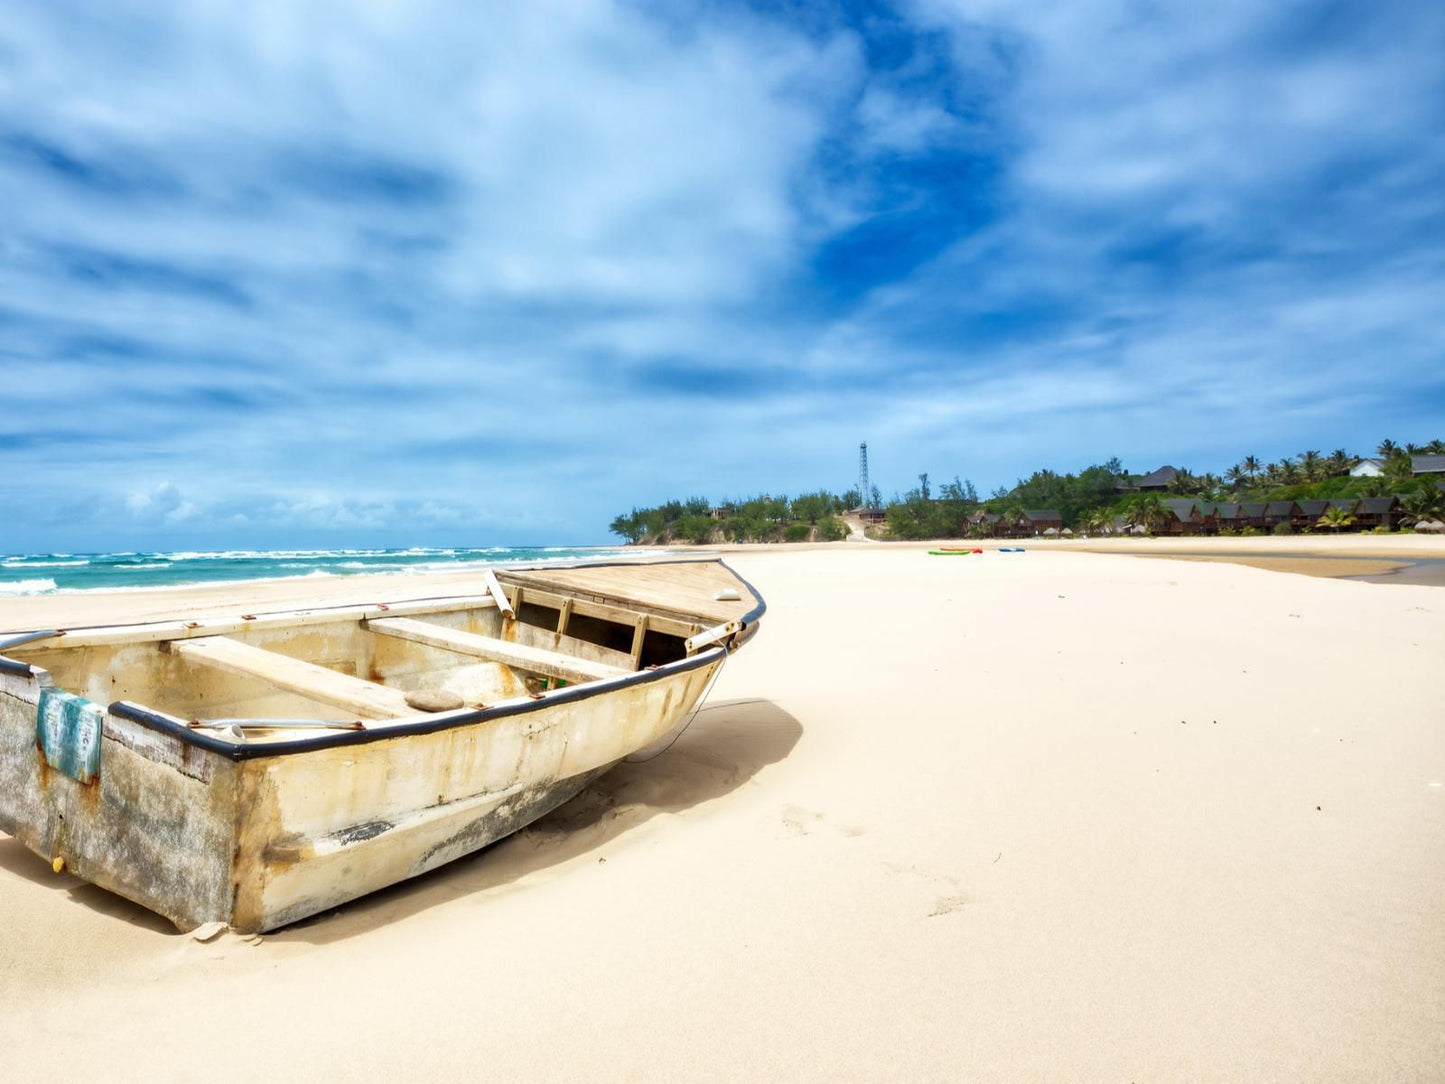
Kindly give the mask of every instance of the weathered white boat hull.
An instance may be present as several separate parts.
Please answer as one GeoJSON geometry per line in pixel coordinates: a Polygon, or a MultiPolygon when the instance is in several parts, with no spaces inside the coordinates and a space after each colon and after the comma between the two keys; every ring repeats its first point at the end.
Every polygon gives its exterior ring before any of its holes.
{"type": "Polygon", "coordinates": [[[247,931],[274,929],[452,861],[509,834],[567,800],[598,774],[629,755],[661,746],[696,707],[727,656],[751,636],[765,607],[755,591],[719,561],[549,567],[483,573],[477,594],[276,612],[0,633],[0,828],[55,865],[165,915],[183,929],[218,920],[247,931]]]}
{"type": "Polygon", "coordinates": [[[502,704],[336,735],[297,751],[279,745],[239,747],[204,740],[182,721],[119,701],[103,711],[98,737],[103,770],[86,783],[54,768],[36,742],[38,695],[51,681],[43,669],[11,666],[0,672],[0,826],[42,857],[60,861],[77,875],[165,915],[183,929],[218,920],[247,931],[274,929],[444,864],[496,841],[563,803],[612,764],[668,733],[695,708],[725,656],[716,647],[692,658],[617,679],[502,704]]]}

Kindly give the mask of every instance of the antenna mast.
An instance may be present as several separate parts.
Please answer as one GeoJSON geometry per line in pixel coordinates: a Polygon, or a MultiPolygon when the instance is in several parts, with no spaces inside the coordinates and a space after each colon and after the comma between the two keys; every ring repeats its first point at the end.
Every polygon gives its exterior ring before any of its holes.
{"type": "Polygon", "coordinates": [[[858,485],[860,496],[860,507],[865,508],[870,507],[870,491],[867,448],[867,442],[861,442],[859,448],[859,464],[858,485]]]}

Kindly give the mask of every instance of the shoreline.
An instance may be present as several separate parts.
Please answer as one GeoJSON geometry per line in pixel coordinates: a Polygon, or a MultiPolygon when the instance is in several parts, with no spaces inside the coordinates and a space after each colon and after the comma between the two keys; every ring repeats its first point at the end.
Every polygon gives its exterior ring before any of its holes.
{"type": "MultiPolygon", "coordinates": [[[[0,632],[157,620],[175,616],[218,616],[244,608],[298,608],[477,593],[479,568],[468,564],[465,568],[278,577],[122,588],[103,587],[0,597],[0,632]]],[[[1445,586],[1445,538],[1433,536],[1347,536],[1332,538],[1269,537],[1254,538],[1072,539],[981,540],[970,544],[990,554],[1008,545],[1036,553],[1148,557],[1205,564],[1220,563],[1329,579],[1365,579],[1373,583],[1445,586]]],[[[625,551],[618,561],[730,558],[759,554],[878,554],[927,551],[944,541],[957,545],[960,540],[728,544],[715,546],[597,547],[599,551],[625,551]]],[[[511,562],[519,568],[547,562],[511,562]]]]}
{"type": "MultiPolygon", "coordinates": [[[[858,550],[929,550],[943,544],[966,545],[992,553],[1006,547],[1052,553],[1081,553],[1234,564],[1274,572],[1387,584],[1402,583],[1429,586],[1445,586],[1445,536],[1383,535],[1221,537],[1201,536],[1113,539],[1003,539],[969,540],[951,539],[816,543],[750,543],[697,547],[696,551],[729,554],[799,550],[828,551],[844,548],[858,550]]],[[[688,546],[677,546],[677,552],[687,552],[688,546]]]]}

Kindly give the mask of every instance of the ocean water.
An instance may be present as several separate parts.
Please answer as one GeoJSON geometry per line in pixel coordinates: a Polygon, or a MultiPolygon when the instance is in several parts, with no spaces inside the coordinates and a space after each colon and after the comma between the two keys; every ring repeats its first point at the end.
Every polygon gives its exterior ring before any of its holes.
{"type": "Polygon", "coordinates": [[[439,548],[239,551],[130,552],[101,554],[64,554],[16,555],[0,557],[0,597],[94,590],[136,589],[294,577],[348,576],[415,571],[462,570],[490,565],[594,560],[633,555],[636,551],[567,547],[493,547],[485,548],[439,548]]]}

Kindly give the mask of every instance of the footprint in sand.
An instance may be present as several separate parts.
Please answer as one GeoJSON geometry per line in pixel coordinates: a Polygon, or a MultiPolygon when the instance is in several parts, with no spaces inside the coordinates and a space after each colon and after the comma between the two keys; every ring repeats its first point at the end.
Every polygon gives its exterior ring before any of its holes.
{"type": "Polygon", "coordinates": [[[973,902],[973,897],[959,890],[960,886],[959,880],[951,875],[933,872],[914,865],[907,865],[891,862],[884,862],[883,866],[890,874],[917,877],[936,886],[943,885],[955,890],[952,894],[936,896],[926,917],[937,917],[955,912],[973,902]]]}
{"type": "Polygon", "coordinates": [[[932,909],[927,917],[936,917],[949,914],[961,909],[971,902],[970,896],[962,895],[939,897],[935,902],[932,909]]]}
{"type": "Polygon", "coordinates": [[[866,828],[852,824],[835,825],[828,822],[824,814],[790,804],[784,807],[781,818],[784,825],[796,834],[806,836],[818,829],[826,829],[849,838],[855,838],[866,833],[866,828]]]}

